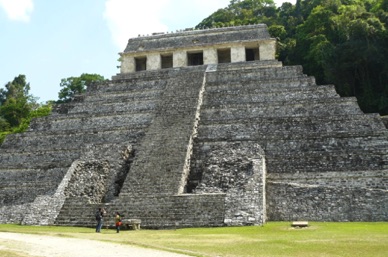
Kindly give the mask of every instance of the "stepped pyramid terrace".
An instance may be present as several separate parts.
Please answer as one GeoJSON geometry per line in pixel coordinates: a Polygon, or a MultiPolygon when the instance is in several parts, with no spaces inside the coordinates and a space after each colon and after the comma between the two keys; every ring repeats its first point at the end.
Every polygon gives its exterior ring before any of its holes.
{"type": "Polygon", "coordinates": [[[129,219],[141,219],[141,227],[152,228],[252,225],[260,225],[268,221],[388,221],[388,132],[378,114],[366,114],[361,111],[354,97],[339,97],[333,85],[316,85],[314,78],[304,74],[301,66],[285,66],[275,59],[275,39],[270,37],[266,25],[257,25],[201,30],[187,30],[165,34],[161,33],[129,39],[126,49],[121,54],[121,71],[108,81],[89,86],[85,94],[77,96],[72,102],[56,106],[50,116],[33,120],[27,132],[8,136],[0,148],[0,223],[15,223],[41,225],[95,226],[95,208],[106,207],[110,216],[117,210],[129,219]]]}

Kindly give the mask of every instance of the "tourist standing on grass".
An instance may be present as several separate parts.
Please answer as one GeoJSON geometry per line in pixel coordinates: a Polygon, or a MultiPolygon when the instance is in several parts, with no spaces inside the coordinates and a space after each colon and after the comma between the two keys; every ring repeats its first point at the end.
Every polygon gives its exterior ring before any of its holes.
{"type": "Polygon", "coordinates": [[[116,212],[115,216],[115,220],[116,232],[118,233],[120,232],[120,228],[122,223],[120,213],[118,212],[116,212]]]}
{"type": "Polygon", "coordinates": [[[106,211],[102,208],[99,208],[96,212],[96,222],[97,220],[96,231],[97,233],[101,232],[101,229],[103,225],[103,219],[105,212],[106,211]]]}

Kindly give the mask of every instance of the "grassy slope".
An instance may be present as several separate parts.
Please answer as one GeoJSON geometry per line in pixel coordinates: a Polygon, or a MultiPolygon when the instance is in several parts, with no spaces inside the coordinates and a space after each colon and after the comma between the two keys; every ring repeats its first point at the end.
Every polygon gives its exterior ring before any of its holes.
{"type": "Polygon", "coordinates": [[[123,231],[117,235],[114,230],[104,230],[102,234],[97,234],[90,228],[52,227],[36,227],[13,225],[0,225],[0,231],[6,231],[24,233],[35,233],[49,235],[84,238],[130,244],[188,254],[195,256],[223,256],[227,257],[246,256],[305,256],[350,256],[354,257],[359,256],[367,257],[388,256],[388,223],[326,223],[312,222],[308,228],[302,229],[291,228],[289,222],[271,222],[262,227],[235,227],[213,228],[200,228],[169,230],[155,230],[123,231]]]}

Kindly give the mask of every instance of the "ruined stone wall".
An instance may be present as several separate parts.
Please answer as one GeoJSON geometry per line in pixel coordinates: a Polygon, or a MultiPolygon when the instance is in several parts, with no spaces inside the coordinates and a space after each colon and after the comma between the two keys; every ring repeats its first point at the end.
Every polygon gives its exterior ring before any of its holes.
{"type": "Polygon", "coordinates": [[[387,220],[388,208],[388,196],[387,192],[388,184],[388,178],[385,171],[357,171],[353,172],[338,172],[291,174],[270,174],[267,178],[268,209],[271,210],[269,219],[274,220],[294,220],[298,219],[324,221],[383,221],[387,220]]]}
{"type": "Polygon", "coordinates": [[[227,225],[259,225],[265,223],[266,213],[265,179],[266,175],[264,154],[260,146],[252,142],[235,142],[233,143],[225,142],[203,144],[194,154],[192,160],[192,166],[196,166],[196,170],[200,170],[200,173],[191,172],[189,179],[188,190],[195,194],[212,193],[225,193],[225,219],[224,223],[227,225]]]}
{"type": "MultiPolygon", "coordinates": [[[[303,184],[275,182],[270,181],[267,185],[268,209],[268,220],[299,220],[322,221],[387,221],[388,209],[388,194],[386,189],[374,189],[359,187],[340,187],[327,185],[303,184]]],[[[347,180],[346,174],[341,174],[341,180],[347,180]]]]}

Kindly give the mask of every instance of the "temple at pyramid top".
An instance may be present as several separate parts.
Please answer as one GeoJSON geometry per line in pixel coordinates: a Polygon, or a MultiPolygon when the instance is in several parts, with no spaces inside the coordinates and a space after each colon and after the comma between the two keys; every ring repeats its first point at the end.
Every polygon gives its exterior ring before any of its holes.
{"type": "Polygon", "coordinates": [[[255,24],[257,25],[242,26],[201,30],[186,30],[181,32],[165,34],[163,33],[155,33],[150,36],[146,36],[129,39],[124,52],[120,53],[121,57],[121,73],[128,73],[147,70],[160,70],[160,69],[181,67],[222,63],[231,63],[248,61],[267,60],[275,60],[276,40],[270,37],[266,24],[255,24]]]}

